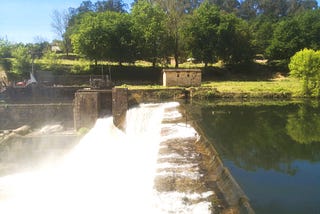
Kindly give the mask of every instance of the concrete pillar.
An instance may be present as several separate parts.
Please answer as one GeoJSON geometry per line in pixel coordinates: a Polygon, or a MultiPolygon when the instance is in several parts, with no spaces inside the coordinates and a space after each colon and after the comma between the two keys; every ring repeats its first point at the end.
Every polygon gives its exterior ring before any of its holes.
{"type": "Polygon", "coordinates": [[[99,92],[95,91],[87,90],[80,90],[75,93],[74,108],[74,128],[77,130],[83,127],[88,128],[92,128],[99,116],[100,108],[99,92]]]}
{"type": "Polygon", "coordinates": [[[126,88],[113,88],[112,91],[112,112],[114,125],[123,130],[124,129],[126,113],[128,109],[128,89],[126,88]]]}

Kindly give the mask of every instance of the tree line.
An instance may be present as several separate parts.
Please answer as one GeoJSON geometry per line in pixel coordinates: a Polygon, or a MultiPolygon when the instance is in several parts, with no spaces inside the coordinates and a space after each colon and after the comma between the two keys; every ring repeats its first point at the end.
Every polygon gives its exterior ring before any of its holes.
{"type": "Polygon", "coordinates": [[[174,56],[177,68],[180,60],[192,57],[207,64],[221,60],[226,63],[239,63],[248,61],[257,54],[263,54],[269,59],[287,60],[295,53],[304,48],[318,49],[320,44],[318,37],[320,30],[320,14],[316,0],[245,0],[241,1],[235,0],[180,0],[176,1],[166,0],[135,0],[129,13],[126,9],[128,7],[119,0],[93,2],[84,0],[78,8],[69,8],[64,31],[60,38],[63,38],[65,50],[72,51],[97,62],[101,60],[108,60],[121,62],[133,62],[137,60],[153,61],[153,65],[170,56],[174,56]]]}
{"type": "MultiPolygon", "coordinates": [[[[206,66],[210,63],[214,63],[220,60],[228,64],[236,64],[250,61],[256,54],[263,54],[266,58],[289,61],[290,57],[300,50],[306,48],[319,49],[320,43],[320,12],[316,0],[188,0],[135,0],[130,8],[120,0],[108,0],[94,2],[88,1],[83,1],[78,8],[70,8],[64,11],[54,11],[52,15],[52,26],[59,37],[59,43],[65,53],[73,52],[98,63],[105,60],[118,62],[121,66],[123,62],[133,63],[137,60],[151,61],[155,67],[158,62],[163,62],[169,57],[174,57],[176,67],[187,58],[194,58],[199,61],[204,62],[206,66]]],[[[8,43],[4,40],[0,41],[0,57],[11,55],[6,48],[8,43]]],[[[48,48],[40,42],[36,48],[33,44],[33,49],[48,48]]],[[[37,53],[42,51],[37,49],[37,53]]]]}

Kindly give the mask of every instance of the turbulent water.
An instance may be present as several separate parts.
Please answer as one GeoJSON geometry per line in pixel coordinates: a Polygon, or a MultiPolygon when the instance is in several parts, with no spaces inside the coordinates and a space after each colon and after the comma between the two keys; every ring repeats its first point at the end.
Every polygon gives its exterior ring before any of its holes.
{"type": "Polygon", "coordinates": [[[197,133],[191,126],[180,122],[182,115],[177,111],[178,103],[165,103],[163,104],[144,104],[127,112],[127,119],[125,133],[113,126],[112,118],[98,119],[94,127],[64,159],[58,163],[49,165],[44,164],[42,168],[29,172],[11,175],[0,178],[0,212],[8,214],[29,213],[37,214],[70,213],[166,213],[199,213],[203,214],[212,212],[211,197],[215,194],[211,191],[200,187],[204,185],[200,183],[202,176],[197,161],[197,154],[186,146],[193,143],[199,138],[197,133]]]}

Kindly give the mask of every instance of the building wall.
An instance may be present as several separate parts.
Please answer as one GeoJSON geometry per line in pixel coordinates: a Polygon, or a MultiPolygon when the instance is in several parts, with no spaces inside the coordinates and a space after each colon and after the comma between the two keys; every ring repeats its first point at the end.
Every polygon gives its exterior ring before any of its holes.
{"type": "Polygon", "coordinates": [[[181,86],[185,87],[194,86],[200,86],[201,84],[201,70],[199,69],[164,69],[163,72],[163,86],[181,86]]]}

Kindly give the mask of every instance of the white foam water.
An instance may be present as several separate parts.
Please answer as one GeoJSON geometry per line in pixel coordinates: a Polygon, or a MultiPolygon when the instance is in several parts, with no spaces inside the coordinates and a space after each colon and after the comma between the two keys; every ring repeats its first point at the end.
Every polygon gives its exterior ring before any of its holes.
{"type": "MultiPolygon", "coordinates": [[[[187,206],[184,202],[187,193],[169,192],[160,193],[153,188],[157,167],[157,161],[160,141],[167,137],[160,136],[162,127],[170,130],[170,126],[161,124],[165,114],[165,109],[176,108],[178,103],[168,103],[164,104],[146,104],[128,111],[125,134],[114,126],[111,118],[98,119],[93,129],[88,132],[74,149],[62,161],[55,165],[51,164],[49,168],[44,167],[31,172],[16,174],[0,178],[0,213],[11,214],[29,213],[36,214],[69,214],[73,213],[82,214],[123,213],[169,213],[209,213],[210,204],[202,202],[198,204],[187,206]]],[[[194,130],[182,124],[177,125],[183,129],[184,137],[195,136],[194,130]]],[[[178,117],[179,113],[166,114],[166,116],[178,117]]],[[[208,197],[205,195],[191,195],[191,197],[208,197]]],[[[172,134],[176,137],[178,133],[175,130],[172,134]]]]}

